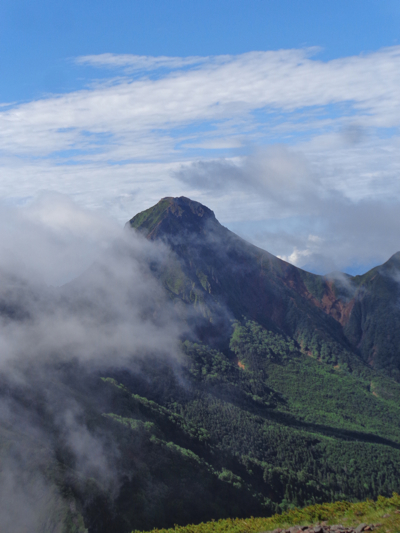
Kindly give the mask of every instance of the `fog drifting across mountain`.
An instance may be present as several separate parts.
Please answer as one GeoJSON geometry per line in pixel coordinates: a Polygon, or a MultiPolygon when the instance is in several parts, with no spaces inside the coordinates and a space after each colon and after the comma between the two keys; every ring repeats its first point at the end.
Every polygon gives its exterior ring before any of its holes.
{"type": "MultiPolygon", "coordinates": [[[[334,180],[328,181],[322,166],[313,164],[300,152],[281,145],[274,145],[234,161],[225,159],[199,162],[182,167],[176,175],[182,182],[205,195],[217,195],[220,202],[225,199],[227,206],[224,218],[230,228],[255,244],[299,267],[322,274],[337,270],[343,270],[361,267],[361,272],[384,261],[400,248],[399,232],[400,226],[398,215],[400,204],[393,195],[367,196],[354,200],[337,188],[334,180]],[[243,193],[243,197],[254,203],[254,210],[260,219],[251,224],[241,223],[229,223],[229,206],[237,205],[237,193],[243,193]]],[[[355,143],[353,137],[359,134],[358,129],[347,142],[355,143]]]]}
{"type": "Polygon", "coordinates": [[[178,340],[181,330],[162,289],[151,273],[151,268],[165,260],[166,250],[162,245],[149,242],[134,232],[124,232],[121,227],[101,214],[82,210],[67,198],[54,194],[41,196],[38,201],[19,208],[1,207],[2,230],[0,234],[0,421],[4,440],[12,443],[1,449],[0,495],[8,495],[0,500],[0,530],[5,531],[59,531],[59,513],[67,512],[55,482],[58,474],[45,475],[49,468],[57,472],[56,459],[61,454],[82,478],[90,477],[111,494],[118,494],[120,472],[116,464],[119,453],[115,442],[86,420],[88,408],[95,414],[106,405],[107,399],[93,395],[97,402],[88,407],[83,396],[70,392],[71,380],[87,373],[98,375],[106,368],[122,367],[134,372],[137,359],[150,354],[173,360],[178,357],[178,340]]]}
{"type": "MultiPolygon", "coordinates": [[[[359,498],[397,490],[399,471],[397,423],[398,385],[378,372],[382,370],[400,377],[397,360],[398,288],[385,279],[398,273],[398,256],[359,280],[336,274],[327,279],[304,272],[249,244],[221,225],[208,207],[187,198],[166,198],[130,219],[127,232],[101,214],[84,211],[62,196],[45,195],[37,202],[18,209],[4,208],[2,218],[10,224],[0,241],[0,429],[0,530],[7,532],[21,531],[58,532],[68,520],[79,533],[142,530],[238,514],[266,508],[272,513],[287,505],[287,488],[297,467],[302,471],[289,503],[304,504],[309,500],[297,500],[297,487],[307,488],[320,501],[349,494],[359,498]],[[305,480],[319,479],[328,455],[334,477],[328,492],[305,480]],[[323,445],[327,428],[334,437],[336,449],[310,458],[309,446],[323,445]],[[357,479],[352,470],[343,482],[343,467],[350,456],[359,462],[363,475],[357,479]],[[384,471],[386,458],[394,459],[389,473],[372,487],[362,481],[384,471]],[[281,411],[287,397],[303,398],[301,411],[281,411]],[[358,448],[360,437],[367,454],[369,444],[384,446],[385,456],[373,449],[370,461],[358,448]],[[289,466],[285,483],[275,483],[271,468],[282,474],[282,460],[289,466]],[[307,460],[292,463],[293,456],[300,445],[307,460]],[[205,344],[192,343],[188,323],[205,344]],[[325,389],[340,402],[326,402],[325,389]],[[186,360],[182,363],[178,343],[180,337],[186,360]],[[365,342],[361,352],[359,334],[365,342]]],[[[303,193],[300,186],[292,192],[295,205],[303,193]]],[[[280,188],[278,179],[271,186],[272,193],[280,188]]]]}
{"type": "Polygon", "coordinates": [[[151,243],[133,232],[126,234],[118,224],[102,215],[79,208],[64,196],[50,194],[24,208],[7,208],[0,212],[3,230],[0,236],[0,272],[2,280],[0,294],[4,306],[2,322],[2,353],[0,363],[20,357],[42,357],[55,351],[84,360],[90,358],[110,364],[110,354],[132,355],[132,351],[155,350],[172,351],[178,332],[168,313],[163,291],[151,274],[150,265],[164,261],[168,253],[162,244],[151,243]],[[21,320],[8,320],[19,315],[21,320]]]}

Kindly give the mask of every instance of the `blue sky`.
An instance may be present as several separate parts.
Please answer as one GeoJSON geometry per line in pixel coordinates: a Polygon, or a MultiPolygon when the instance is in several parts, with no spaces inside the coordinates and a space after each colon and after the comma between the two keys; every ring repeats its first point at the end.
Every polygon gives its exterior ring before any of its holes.
{"type": "Polygon", "coordinates": [[[12,1],[0,3],[0,198],[8,204],[25,205],[46,190],[64,194],[84,208],[105,210],[121,222],[167,195],[188,195],[210,206],[223,223],[264,248],[304,268],[323,273],[337,268],[354,274],[383,261],[400,249],[398,213],[400,158],[400,90],[400,3],[395,1],[227,0],[193,2],[184,0],[103,1],[12,1]]]}
{"type": "Polygon", "coordinates": [[[105,53],[159,56],[179,56],[237,54],[257,50],[272,50],[321,46],[320,59],[330,59],[373,51],[383,47],[399,44],[400,6],[396,0],[338,0],[332,1],[306,0],[204,0],[197,2],[182,0],[71,0],[64,2],[57,0],[3,0],[0,5],[0,41],[1,59],[0,98],[3,102],[36,98],[47,92],[65,92],[81,87],[93,73],[76,68],[69,60],[78,56],[105,53]]]}

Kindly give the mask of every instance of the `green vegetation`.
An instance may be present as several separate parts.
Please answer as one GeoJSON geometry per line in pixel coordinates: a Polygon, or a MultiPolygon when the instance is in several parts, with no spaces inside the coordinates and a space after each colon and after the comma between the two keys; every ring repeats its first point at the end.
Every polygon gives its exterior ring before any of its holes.
{"type": "MultiPolygon", "coordinates": [[[[345,527],[353,527],[361,523],[379,523],[378,530],[390,533],[400,530],[400,515],[397,511],[400,507],[400,496],[395,492],[391,498],[380,497],[375,501],[369,500],[357,503],[343,502],[337,502],[329,504],[319,504],[300,509],[295,509],[267,518],[225,519],[195,525],[179,526],[169,529],[153,529],[151,533],[258,533],[262,531],[271,531],[277,528],[288,528],[295,525],[306,525],[319,523],[323,521],[329,524],[341,524],[345,527]]],[[[136,531],[134,533],[145,533],[136,531]]]]}
{"type": "MultiPolygon", "coordinates": [[[[144,353],[126,361],[126,367],[115,368],[115,361],[121,360],[110,351],[109,365],[97,371],[77,362],[49,362],[48,379],[36,377],[41,386],[26,390],[13,382],[3,382],[2,392],[7,401],[12,397],[19,411],[26,411],[48,433],[52,448],[44,451],[35,440],[34,434],[23,437],[4,426],[0,428],[0,463],[7,455],[28,457],[31,468],[57,489],[59,511],[68,532],[129,533],[133,529],[146,531],[156,528],[155,533],[245,533],[257,533],[277,527],[326,521],[350,524],[361,521],[383,522],[385,531],[398,533],[400,521],[394,512],[400,505],[400,487],[400,293],[397,278],[400,268],[400,254],[363,276],[317,276],[303,271],[245,242],[218,223],[209,209],[185,198],[167,198],[130,220],[130,226],[169,246],[149,264],[151,273],[165,287],[170,312],[182,333],[176,354],[144,353]],[[56,419],[49,397],[73,413],[64,420],[56,419]],[[83,458],[79,461],[71,451],[72,444],[78,448],[85,443],[83,458]]],[[[146,320],[162,321],[161,298],[145,312],[146,320]]]]}
{"type": "Polygon", "coordinates": [[[393,491],[400,491],[400,386],[368,368],[358,372],[328,364],[305,353],[293,339],[283,334],[267,330],[254,321],[244,319],[232,323],[229,347],[223,352],[207,345],[186,341],[181,344],[185,359],[179,368],[152,358],[143,359],[137,375],[120,374],[103,379],[104,394],[113,396],[114,411],[102,415],[118,438],[124,454],[141,458],[139,472],[136,459],[127,464],[135,474],[136,482],[126,487],[126,496],[116,505],[128,524],[133,520],[137,528],[162,527],[220,518],[273,515],[296,507],[344,500],[348,502],[391,495],[393,491]],[[149,502],[155,492],[157,499],[149,506],[141,504],[142,499],[149,502]]]}
{"type": "MultiPolygon", "coordinates": [[[[120,507],[122,516],[132,516],[136,508],[135,524],[150,524],[153,528],[228,517],[269,516],[303,506],[314,506],[266,519],[217,522],[204,525],[205,531],[215,528],[257,532],[285,523],[321,520],[323,511],[327,520],[364,509],[349,502],[400,492],[400,386],[395,380],[400,380],[400,330],[399,289],[396,277],[400,264],[397,255],[384,265],[360,277],[341,275],[326,278],[304,272],[243,241],[218,223],[207,208],[184,198],[168,198],[130,220],[130,224],[151,239],[164,241],[173,252],[166,263],[153,269],[178,309],[179,318],[187,324],[191,340],[182,341],[183,363],[177,366],[148,357],[140,362],[138,375],[112,374],[102,382],[113,399],[113,409],[103,418],[124,432],[123,441],[141,457],[141,489],[130,486],[128,502],[120,507]],[[139,500],[152,501],[152,492],[157,493],[156,504],[140,507],[139,500]]],[[[382,499],[368,505],[379,514],[379,505],[393,505],[382,499]]],[[[204,526],[189,526],[191,532],[204,526]]]]}
{"type": "Polygon", "coordinates": [[[132,228],[137,228],[146,229],[150,231],[160,222],[165,215],[165,209],[171,204],[170,199],[166,198],[160,201],[155,207],[148,209],[138,214],[128,222],[132,228]]]}

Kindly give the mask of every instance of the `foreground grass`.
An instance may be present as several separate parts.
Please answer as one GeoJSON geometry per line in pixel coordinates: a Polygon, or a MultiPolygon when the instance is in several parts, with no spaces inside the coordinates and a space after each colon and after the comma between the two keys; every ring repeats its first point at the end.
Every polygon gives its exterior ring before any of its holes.
{"type": "MultiPolygon", "coordinates": [[[[355,503],[345,502],[338,502],[327,504],[319,504],[300,509],[291,510],[284,513],[267,518],[229,519],[223,519],[195,525],[179,526],[169,529],[153,529],[151,533],[257,533],[285,527],[286,528],[296,525],[306,525],[324,522],[328,524],[341,524],[349,528],[363,522],[370,524],[380,524],[379,532],[396,533],[400,532],[400,496],[394,492],[392,498],[379,497],[377,501],[368,500],[364,502],[355,503]]],[[[136,530],[134,533],[143,533],[136,530]]]]}

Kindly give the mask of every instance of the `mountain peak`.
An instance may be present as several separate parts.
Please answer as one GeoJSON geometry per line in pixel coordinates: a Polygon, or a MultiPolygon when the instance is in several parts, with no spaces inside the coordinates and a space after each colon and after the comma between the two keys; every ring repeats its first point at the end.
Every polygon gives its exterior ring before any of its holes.
{"type": "Polygon", "coordinates": [[[128,223],[132,227],[144,233],[148,238],[152,240],[166,234],[171,235],[178,233],[183,227],[187,231],[199,233],[203,233],[206,227],[209,223],[219,224],[216,219],[213,211],[200,203],[182,196],[183,197],[166,197],[161,199],[157,204],[150,208],[135,215],[128,223]]]}
{"type": "Polygon", "coordinates": [[[390,264],[397,267],[398,269],[400,266],[400,252],[396,252],[396,253],[392,255],[386,263],[386,265],[390,264]]]}
{"type": "Polygon", "coordinates": [[[376,267],[369,272],[373,273],[378,272],[387,276],[395,275],[398,276],[398,271],[400,271],[400,252],[397,252],[391,256],[385,263],[376,267]]]}

